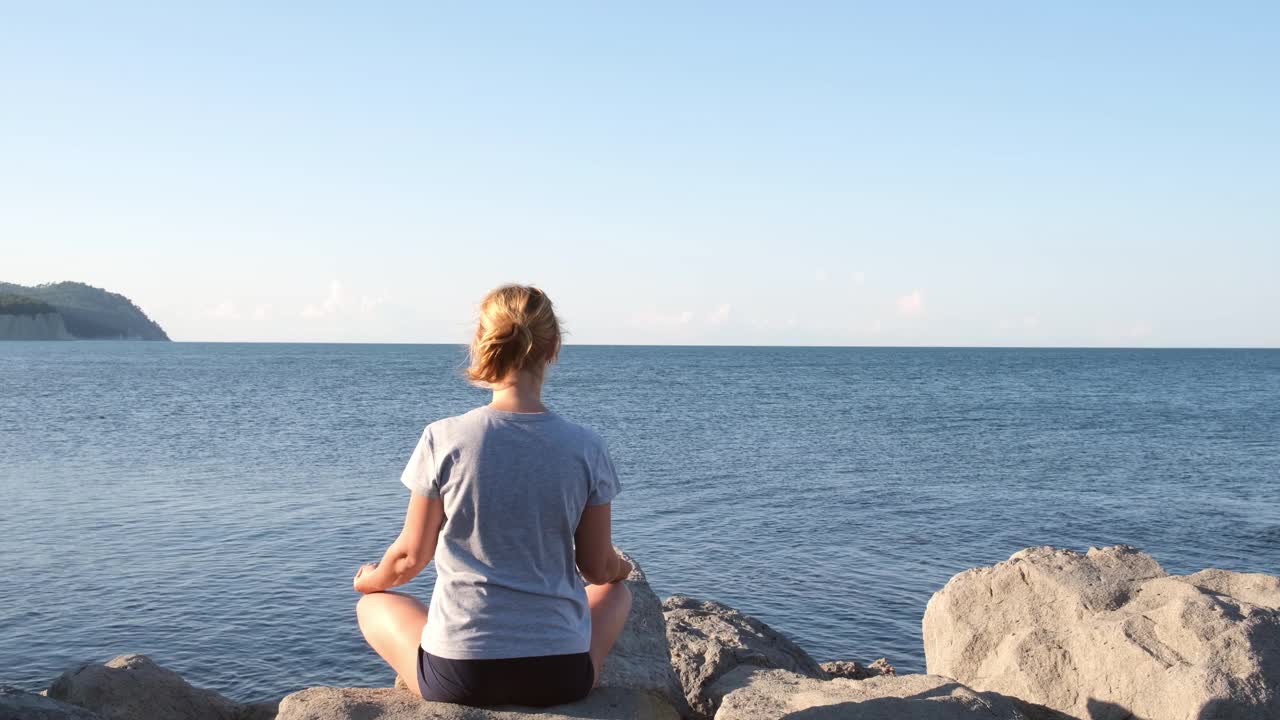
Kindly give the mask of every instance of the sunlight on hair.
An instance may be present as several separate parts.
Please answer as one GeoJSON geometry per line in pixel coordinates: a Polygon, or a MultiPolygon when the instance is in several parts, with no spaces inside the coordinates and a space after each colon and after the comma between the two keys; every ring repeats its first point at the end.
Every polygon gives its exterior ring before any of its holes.
{"type": "Polygon", "coordinates": [[[490,386],[504,384],[514,374],[526,369],[540,376],[548,363],[554,362],[558,354],[561,340],[561,328],[550,298],[537,287],[511,284],[499,287],[488,293],[481,303],[478,327],[470,349],[470,365],[466,373],[469,380],[477,385],[490,386]]]}

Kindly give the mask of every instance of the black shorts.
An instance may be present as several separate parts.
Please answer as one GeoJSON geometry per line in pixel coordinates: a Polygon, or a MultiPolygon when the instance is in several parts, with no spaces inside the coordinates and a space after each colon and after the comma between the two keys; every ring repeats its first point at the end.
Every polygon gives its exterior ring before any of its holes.
{"type": "Polygon", "coordinates": [[[594,684],[594,668],[590,655],[586,653],[501,659],[448,659],[431,655],[420,647],[418,651],[418,680],[422,695],[426,700],[475,706],[518,705],[543,707],[577,701],[587,696],[594,684]]]}

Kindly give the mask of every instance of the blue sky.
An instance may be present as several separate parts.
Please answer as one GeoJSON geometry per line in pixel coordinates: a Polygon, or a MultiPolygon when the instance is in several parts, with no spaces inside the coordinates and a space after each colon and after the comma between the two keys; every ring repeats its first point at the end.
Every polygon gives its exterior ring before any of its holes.
{"type": "Polygon", "coordinates": [[[555,298],[575,342],[710,344],[1280,346],[1280,5],[1272,3],[950,3],[367,3],[85,3],[2,3],[0,66],[0,280],[31,283],[73,278],[126,293],[180,340],[466,341],[478,297],[501,281],[537,282],[555,298]]]}

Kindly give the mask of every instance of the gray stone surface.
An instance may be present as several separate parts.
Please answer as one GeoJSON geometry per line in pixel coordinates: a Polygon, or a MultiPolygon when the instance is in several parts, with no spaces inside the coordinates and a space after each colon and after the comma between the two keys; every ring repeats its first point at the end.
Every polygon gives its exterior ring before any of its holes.
{"type": "Polygon", "coordinates": [[[278,720],[524,720],[528,719],[545,720],[591,719],[614,720],[679,720],[679,715],[667,702],[651,692],[616,688],[597,688],[583,701],[549,708],[525,708],[515,707],[477,708],[451,704],[428,702],[408,690],[394,689],[343,688],[316,687],[285,696],[280,705],[278,720]]]}
{"type": "Polygon", "coordinates": [[[103,720],[96,714],[83,708],[40,695],[8,686],[0,686],[0,720],[103,720]]]}
{"type": "Polygon", "coordinates": [[[715,720],[774,720],[786,717],[790,720],[1027,720],[1014,701],[992,693],[979,693],[951,679],[928,675],[880,676],[863,680],[843,679],[819,680],[780,670],[760,670],[742,666],[719,680],[717,686],[738,686],[724,696],[715,715],[715,720]]]}
{"type": "Polygon", "coordinates": [[[652,693],[665,700],[682,715],[689,715],[682,686],[673,668],[662,604],[650,587],[643,571],[637,561],[623,553],[635,568],[625,582],[632,594],[632,607],[623,631],[609,654],[601,673],[600,687],[641,690],[652,693]]]}
{"type": "Polygon", "coordinates": [[[103,664],[94,663],[84,664],[65,672],[53,681],[47,692],[49,697],[91,710],[106,720],[269,720],[274,709],[274,703],[243,705],[210,690],[193,687],[178,674],[156,664],[145,655],[121,655],[103,664]]]}
{"type": "Polygon", "coordinates": [[[1079,553],[1050,547],[1029,548],[992,567],[970,570],[956,576],[929,601],[923,624],[928,672],[953,677],[972,687],[1014,696],[1072,716],[1097,720],[1124,720],[1133,716],[1147,720],[1280,719],[1280,578],[1210,569],[1187,576],[1170,576],[1149,556],[1125,545],[1079,553]]]}
{"type": "Polygon", "coordinates": [[[782,669],[813,678],[825,679],[828,673],[802,649],[766,624],[722,603],[675,595],[662,603],[666,622],[666,637],[671,653],[671,661],[690,707],[697,717],[712,717],[719,699],[709,693],[709,688],[721,677],[744,665],[756,668],[782,669]]]}
{"type": "Polygon", "coordinates": [[[278,714],[279,699],[275,700],[251,703],[241,705],[240,709],[237,715],[237,720],[274,720],[278,714]]]}
{"type": "Polygon", "coordinates": [[[830,678],[842,678],[860,680],[883,675],[896,675],[896,669],[884,658],[880,658],[867,665],[863,665],[856,661],[834,661],[822,663],[820,667],[825,671],[830,678]]]}

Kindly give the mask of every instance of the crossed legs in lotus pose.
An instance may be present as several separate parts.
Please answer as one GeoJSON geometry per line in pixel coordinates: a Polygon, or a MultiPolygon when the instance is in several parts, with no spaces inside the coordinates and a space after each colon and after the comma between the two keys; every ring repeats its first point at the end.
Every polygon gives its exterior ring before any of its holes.
{"type": "MultiPolygon", "coordinates": [[[[363,595],[357,605],[357,615],[360,628],[367,642],[405,681],[413,692],[420,693],[417,681],[417,658],[422,631],[428,620],[428,608],[415,598],[399,592],[385,591],[363,595]]],[[[599,683],[600,674],[606,658],[624,626],[632,604],[632,595],[624,583],[587,585],[586,589],[592,624],[590,654],[595,671],[595,685],[599,683]]]]}

